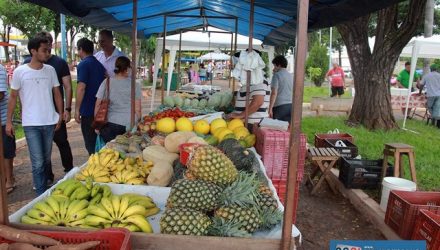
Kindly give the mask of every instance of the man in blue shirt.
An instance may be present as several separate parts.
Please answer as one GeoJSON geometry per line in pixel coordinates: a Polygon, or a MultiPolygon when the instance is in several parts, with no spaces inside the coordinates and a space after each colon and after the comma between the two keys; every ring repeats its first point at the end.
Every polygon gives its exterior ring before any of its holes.
{"type": "Polygon", "coordinates": [[[89,155],[95,153],[96,133],[92,127],[92,123],[94,118],[94,110],[96,99],[96,94],[101,84],[105,78],[106,69],[104,67],[93,55],[94,46],[92,41],[91,41],[86,38],[81,38],[77,43],[78,54],[82,60],[77,67],[77,82],[78,80],[77,88],[75,110],[75,118],[76,122],[81,124],[81,128],[86,148],[89,154],[89,155]]]}

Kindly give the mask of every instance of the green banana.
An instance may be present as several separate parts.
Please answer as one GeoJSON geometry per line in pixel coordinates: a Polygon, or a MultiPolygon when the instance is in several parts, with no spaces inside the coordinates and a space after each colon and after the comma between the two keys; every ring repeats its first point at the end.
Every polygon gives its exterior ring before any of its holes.
{"type": "Polygon", "coordinates": [[[82,219],[70,222],[68,225],[72,227],[77,227],[81,225],[86,224],[86,222],[85,218],[82,219]]]}
{"type": "Polygon", "coordinates": [[[116,195],[112,195],[110,200],[112,204],[115,217],[116,218],[118,218],[119,214],[120,206],[120,196],[116,195]]]}
{"type": "Polygon", "coordinates": [[[50,217],[50,216],[43,212],[34,208],[31,208],[31,209],[27,211],[26,215],[34,219],[49,222],[54,221],[54,219],[50,217]]]}
{"type": "Polygon", "coordinates": [[[153,230],[150,224],[147,219],[143,216],[138,214],[136,214],[129,217],[122,221],[124,223],[131,223],[139,227],[143,232],[148,233],[153,233],[153,230]]]}
{"type": "Polygon", "coordinates": [[[61,191],[68,187],[68,186],[73,185],[76,183],[80,183],[77,180],[73,179],[69,179],[67,180],[66,180],[55,186],[55,190],[54,191],[58,190],[62,190],[61,191]]]}
{"type": "Polygon", "coordinates": [[[86,224],[90,226],[99,226],[107,224],[111,224],[111,221],[107,219],[98,216],[92,215],[87,215],[85,218],[86,224]]]}
{"type": "Polygon", "coordinates": [[[77,200],[85,199],[89,194],[90,190],[85,187],[86,186],[82,186],[78,188],[70,195],[70,199],[72,200],[79,199],[77,200]]]}
{"type": "Polygon", "coordinates": [[[53,210],[57,219],[59,219],[60,213],[60,205],[58,201],[52,196],[50,196],[46,198],[46,202],[53,210]]]}
{"type": "Polygon", "coordinates": [[[81,187],[83,187],[83,184],[80,182],[76,182],[78,183],[75,183],[66,187],[63,192],[63,194],[69,197],[73,194],[72,193],[81,187]]]}
{"type": "Polygon", "coordinates": [[[73,201],[72,201],[68,208],[68,210],[66,214],[66,217],[69,218],[74,214],[88,207],[89,203],[87,200],[75,200],[73,201]],[[76,201],[78,202],[75,202],[76,201]]]}
{"type": "Polygon", "coordinates": [[[109,197],[103,197],[101,200],[101,204],[105,209],[112,217],[112,218],[116,218],[111,201],[110,201],[109,197]]]}
{"type": "Polygon", "coordinates": [[[95,184],[92,189],[91,192],[91,196],[94,197],[99,194],[101,190],[101,186],[99,184],[95,184]]]}
{"type": "Polygon", "coordinates": [[[93,179],[89,177],[87,179],[86,177],[85,186],[88,190],[91,190],[93,187],[93,179]]]}
{"type": "Polygon", "coordinates": [[[103,190],[103,197],[110,197],[108,196],[112,195],[112,193],[111,188],[107,185],[103,185],[101,186],[103,190]]]}
{"type": "Polygon", "coordinates": [[[63,194],[63,190],[61,189],[56,189],[52,191],[51,194],[52,195],[62,195],[63,194]]]}
{"type": "Polygon", "coordinates": [[[89,214],[98,216],[109,220],[113,220],[112,216],[110,215],[102,205],[99,205],[99,206],[91,204],[91,205],[88,206],[88,212],[89,214]]]}
{"type": "Polygon", "coordinates": [[[57,217],[53,209],[44,201],[39,201],[41,202],[38,202],[33,206],[34,208],[39,210],[45,213],[53,219],[56,220],[57,218],[57,217]]]}
{"type": "Polygon", "coordinates": [[[63,202],[60,205],[60,218],[61,220],[65,220],[66,219],[67,211],[68,207],[70,203],[70,200],[67,200],[63,202]]]}
{"type": "Polygon", "coordinates": [[[139,227],[131,223],[130,223],[125,226],[123,227],[125,228],[132,232],[138,232],[142,231],[139,227]]]}
{"type": "Polygon", "coordinates": [[[26,215],[25,215],[21,217],[21,222],[25,224],[42,225],[49,225],[49,223],[45,221],[35,219],[30,217],[26,215]]]}
{"type": "Polygon", "coordinates": [[[68,218],[70,214],[70,212],[74,206],[75,207],[80,201],[81,200],[71,200],[66,210],[66,212],[65,217],[68,218]]]}
{"type": "Polygon", "coordinates": [[[69,223],[72,222],[83,219],[88,215],[89,215],[88,210],[87,208],[81,210],[71,214],[69,218],[68,216],[69,222],[69,223]]]}
{"type": "Polygon", "coordinates": [[[51,197],[52,197],[59,203],[65,202],[64,201],[69,199],[70,198],[62,194],[52,194],[51,197]]]}
{"type": "Polygon", "coordinates": [[[98,193],[97,195],[93,197],[89,203],[89,204],[93,204],[95,205],[100,203],[102,197],[102,193],[98,193]]]}
{"type": "Polygon", "coordinates": [[[134,205],[129,207],[128,207],[123,214],[120,215],[119,218],[124,219],[133,215],[140,215],[144,216],[146,213],[146,209],[142,206],[138,205],[134,205]]]}

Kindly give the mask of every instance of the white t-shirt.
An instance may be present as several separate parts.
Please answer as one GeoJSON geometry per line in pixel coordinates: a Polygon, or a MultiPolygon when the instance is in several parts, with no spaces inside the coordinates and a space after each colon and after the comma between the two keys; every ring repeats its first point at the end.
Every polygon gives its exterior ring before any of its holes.
{"type": "Polygon", "coordinates": [[[11,85],[11,89],[17,90],[19,93],[20,99],[22,106],[22,126],[35,126],[52,125],[57,123],[59,119],[59,115],[56,111],[53,100],[53,88],[60,86],[55,70],[52,66],[44,64],[42,68],[38,70],[33,69],[28,66],[28,63],[15,69],[11,85]]]}

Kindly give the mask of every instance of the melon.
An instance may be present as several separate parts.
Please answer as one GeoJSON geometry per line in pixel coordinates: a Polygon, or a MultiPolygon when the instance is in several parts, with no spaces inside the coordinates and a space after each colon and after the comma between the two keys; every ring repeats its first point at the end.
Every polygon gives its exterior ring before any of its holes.
{"type": "Polygon", "coordinates": [[[208,102],[206,99],[202,99],[199,101],[198,108],[199,108],[203,109],[207,106],[208,102]]]}
{"type": "Polygon", "coordinates": [[[183,104],[183,99],[179,96],[175,96],[174,99],[174,103],[176,107],[181,107],[183,104]]]}
{"type": "Polygon", "coordinates": [[[198,99],[193,99],[191,102],[191,106],[190,104],[191,107],[196,109],[198,107],[199,103],[198,99]]]}
{"type": "Polygon", "coordinates": [[[175,105],[174,98],[170,96],[166,96],[165,98],[164,96],[164,102],[165,106],[170,107],[175,107],[173,106],[175,105]]]}
{"type": "Polygon", "coordinates": [[[183,107],[190,107],[191,105],[191,100],[187,98],[188,99],[185,99],[183,103],[183,107]]]}
{"type": "Polygon", "coordinates": [[[225,107],[229,106],[230,102],[231,104],[232,98],[232,93],[228,92],[226,92],[222,95],[220,107],[225,107]]]}

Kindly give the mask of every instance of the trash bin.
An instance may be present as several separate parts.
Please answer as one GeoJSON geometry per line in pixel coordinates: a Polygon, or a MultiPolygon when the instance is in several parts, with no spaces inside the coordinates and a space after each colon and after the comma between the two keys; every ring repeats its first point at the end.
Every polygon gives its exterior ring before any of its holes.
{"type": "MultiPolygon", "coordinates": [[[[176,91],[177,89],[177,85],[178,73],[172,73],[171,85],[170,90],[172,91],[176,91]]],[[[165,76],[165,83],[164,87],[165,85],[165,89],[166,91],[168,87],[167,83],[168,85],[168,73],[166,73],[165,76]]]]}

